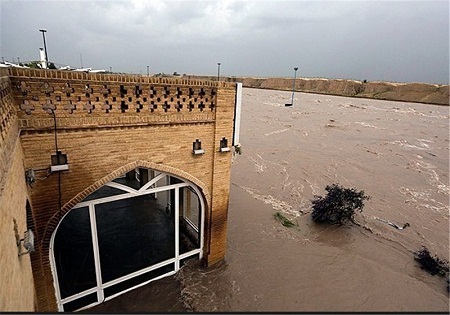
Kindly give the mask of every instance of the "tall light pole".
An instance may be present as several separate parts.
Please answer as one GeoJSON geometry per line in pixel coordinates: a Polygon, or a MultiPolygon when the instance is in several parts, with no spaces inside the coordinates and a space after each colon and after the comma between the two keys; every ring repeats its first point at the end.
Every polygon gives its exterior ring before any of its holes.
{"type": "Polygon", "coordinates": [[[218,67],[218,70],[217,81],[221,80],[220,79],[220,69],[221,63],[219,63],[221,62],[217,63],[218,67]]]}
{"type": "Polygon", "coordinates": [[[147,64],[147,76],[149,76],[149,66],[147,64]]]}
{"type": "Polygon", "coordinates": [[[298,67],[294,67],[294,78],[292,92],[292,96],[291,103],[293,106],[294,100],[295,87],[296,79],[296,73],[298,69],[298,67]]]}
{"type": "Polygon", "coordinates": [[[46,45],[45,36],[45,32],[47,32],[47,30],[43,29],[38,30],[41,32],[42,32],[44,45],[45,58],[46,62],[46,68],[48,68],[48,57],[46,45]]]}

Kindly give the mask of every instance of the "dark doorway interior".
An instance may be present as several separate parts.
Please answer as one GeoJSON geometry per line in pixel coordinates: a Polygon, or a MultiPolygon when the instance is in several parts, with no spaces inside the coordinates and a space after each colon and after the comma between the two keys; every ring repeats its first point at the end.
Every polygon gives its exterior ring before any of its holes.
{"type": "MultiPolygon", "coordinates": [[[[175,222],[174,217],[175,189],[170,189],[161,192],[94,204],[73,209],[65,216],[57,230],[54,241],[54,257],[61,299],[73,296],[78,293],[98,287],[96,272],[100,269],[102,285],[112,282],[104,288],[104,299],[130,288],[175,270],[175,263],[166,264],[153,270],[131,277],[129,275],[175,257],[175,222]],[[100,263],[97,270],[95,264],[93,234],[98,242],[98,255],[100,263]]],[[[186,253],[199,247],[199,233],[194,238],[183,220],[183,215],[180,214],[179,245],[179,253],[186,253]]],[[[73,301],[64,303],[64,311],[72,311],[97,302],[97,293],[93,292],[73,301]]],[[[104,197],[118,196],[125,192],[113,187],[105,186],[87,197],[84,201],[94,201],[104,197]]],[[[138,190],[142,186],[137,177],[127,176],[112,181],[138,190]]],[[[183,192],[188,187],[181,187],[179,191],[179,204],[182,209],[185,196],[183,192]]],[[[166,184],[181,183],[169,176],[166,184]]],[[[199,257],[196,255],[189,258],[199,257]]]]}

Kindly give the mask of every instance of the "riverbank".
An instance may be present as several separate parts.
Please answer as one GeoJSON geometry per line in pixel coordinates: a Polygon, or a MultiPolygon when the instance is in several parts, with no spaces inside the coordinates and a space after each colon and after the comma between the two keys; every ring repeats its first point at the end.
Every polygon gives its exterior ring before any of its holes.
{"type": "MultiPolygon", "coordinates": [[[[449,85],[439,85],[423,83],[407,83],[373,82],[338,79],[310,78],[297,78],[295,84],[295,91],[309,93],[364,98],[383,100],[422,103],[449,106],[449,85]]],[[[220,80],[231,82],[241,82],[243,87],[278,90],[292,91],[293,83],[293,78],[268,78],[246,77],[224,77],[220,80]]],[[[203,79],[217,79],[217,77],[207,76],[197,76],[187,75],[184,77],[203,79]]]]}

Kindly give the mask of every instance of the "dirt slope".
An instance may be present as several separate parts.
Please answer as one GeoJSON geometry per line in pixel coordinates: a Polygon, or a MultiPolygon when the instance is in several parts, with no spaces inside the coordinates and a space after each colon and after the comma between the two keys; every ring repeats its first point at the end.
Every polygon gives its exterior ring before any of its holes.
{"type": "MultiPolygon", "coordinates": [[[[449,85],[438,85],[423,83],[400,83],[378,82],[365,82],[351,80],[312,78],[297,78],[295,84],[295,91],[344,96],[369,98],[387,100],[413,102],[425,103],[443,105],[449,105],[449,85]]],[[[225,77],[220,80],[235,82],[242,82],[244,87],[269,89],[284,90],[292,90],[293,82],[293,78],[265,78],[243,77],[225,77]]],[[[190,78],[209,79],[218,79],[215,77],[201,76],[189,76],[190,78]]]]}

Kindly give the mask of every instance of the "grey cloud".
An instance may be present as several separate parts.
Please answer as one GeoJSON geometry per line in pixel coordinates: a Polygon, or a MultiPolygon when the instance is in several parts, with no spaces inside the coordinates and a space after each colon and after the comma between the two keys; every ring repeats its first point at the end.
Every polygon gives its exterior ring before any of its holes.
{"type": "Polygon", "coordinates": [[[299,66],[299,75],[309,77],[325,77],[396,81],[418,81],[434,83],[448,83],[449,72],[448,23],[448,1],[219,1],[128,1],[1,1],[1,54],[8,59],[19,57],[23,60],[38,59],[38,48],[42,46],[42,38],[38,28],[48,28],[47,36],[50,59],[58,62],[79,66],[82,53],[84,66],[130,72],[144,72],[148,64],[152,72],[170,72],[215,74],[217,62],[222,62],[222,73],[226,75],[291,76],[293,66],[299,66]]]}

